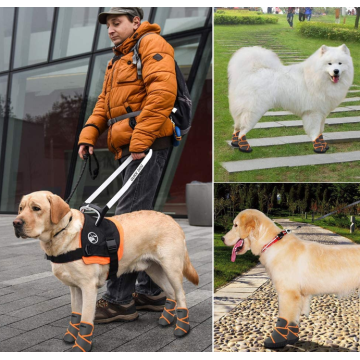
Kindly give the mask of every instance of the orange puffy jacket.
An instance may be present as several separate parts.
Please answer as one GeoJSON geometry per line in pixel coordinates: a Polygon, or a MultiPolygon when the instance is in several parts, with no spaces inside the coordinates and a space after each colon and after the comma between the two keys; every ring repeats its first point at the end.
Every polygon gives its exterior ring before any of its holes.
{"type": "Polygon", "coordinates": [[[177,86],[174,57],[174,49],[159,35],[160,27],[156,24],[151,24],[147,22],[143,22],[135,33],[114,50],[115,55],[124,55],[115,62],[109,61],[105,74],[103,88],[92,114],[89,118],[81,132],[78,145],[82,144],[94,146],[98,138],[107,128],[107,120],[126,114],[130,108],[132,112],[142,110],[141,114],[136,117],[136,125],[134,129],[129,125],[129,119],[125,119],[110,126],[108,134],[108,149],[115,154],[115,159],[121,159],[123,148],[128,146],[131,153],[140,153],[150,148],[157,138],[163,138],[171,136],[173,132],[173,127],[169,117],[175,102],[177,91],[177,86]],[[141,41],[139,49],[142,65],[142,79],[138,79],[136,66],[132,62],[133,48],[141,36],[149,32],[156,33],[145,36],[141,41]]]}

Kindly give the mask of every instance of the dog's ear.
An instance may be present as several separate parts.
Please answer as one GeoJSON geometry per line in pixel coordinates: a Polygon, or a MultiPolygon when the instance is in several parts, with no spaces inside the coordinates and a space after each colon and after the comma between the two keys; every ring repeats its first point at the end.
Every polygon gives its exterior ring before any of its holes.
{"type": "Polygon", "coordinates": [[[322,45],[320,49],[320,51],[321,57],[328,49],[328,47],[326,45],[322,45]]]}
{"type": "Polygon", "coordinates": [[[19,203],[18,210],[18,216],[20,213],[20,204],[21,204],[24,197],[25,196],[23,196],[20,201],[19,203]]]}
{"type": "Polygon", "coordinates": [[[343,51],[344,51],[345,54],[350,55],[350,51],[346,45],[344,44],[342,44],[339,48],[343,51]]]}
{"type": "Polygon", "coordinates": [[[241,215],[240,220],[240,224],[241,236],[242,238],[246,238],[252,230],[254,230],[256,226],[256,220],[254,215],[248,212],[246,213],[241,215]]]}
{"type": "Polygon", "coordinates": [[[70,211],[70,208],[68,204],[60,197],[52,194],[53,195],[48,195],[47,197],[50,203],[50,218],[52,223],[54,224],[58,224],[63,217],[70,211]]]}

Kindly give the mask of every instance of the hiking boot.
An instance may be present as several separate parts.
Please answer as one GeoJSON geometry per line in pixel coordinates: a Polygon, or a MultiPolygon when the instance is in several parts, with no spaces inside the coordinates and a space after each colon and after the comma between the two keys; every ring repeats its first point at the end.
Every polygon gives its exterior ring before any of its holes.
{"type": "Polygon", "coordinates": [[[296,323],[292,322],[288,324],[288,330],[289,330],[287,338],[287,343],[291,345],[295,344],[299,339],[299,327],[296,323]]]}
{"type": "Polygon", "coordinates": [[[161,292],[159,295],[153,296],[137,293],[133,293],[133,298],[135,302],[136,310],[145,310],[159,312],[163,311],[165,305],[166,299],[164,292],[161,292]]]}
{"type": "Polygon", "coordinates": [[[72,311],[71,319],[69,325],[65,334],[63,338],[63,341],[68,344],[74,344],[75,341],[77,337],[79,330],[80,323],[81,319],[81,314],[73,312],[72,311]]]}
{"type": "Polygon", "coordinates": [[[139,315],[136,310],[135,303],[133,300],[128,304],[118,305],[120,304],[115,304],[111,303],[104,299],[99,299],[96,304],[96,309],[94,323],[97,324],[104,323],[108,323],[116,321],[123,322],[129,322],[138,319],[139,315]]]}
{"type": "Polygon", "coordinates": [[[328,144],[325,141],[322,134],[320,134],[313,142],[313,144],[314,152],[319,153],[325,153],[329,148],[328,144]]]}
{"type": "Polygon", "coordinates": [[[238,141],[239,150],[242,152],[244,152],[248,153],[252,152],[252,149],[246,139],[246,137],[244,134],[238,141]]]}
{"type": "Polygon", "coordinates": [[[160,318],[159,319],[159,325],[163,327],[165,327],[170,325],[174,322],[175,316],[176,300],[166,299],[165,308],[164,306],[163,312],[160,318]]]}
{"type": "Polygon", "coordinates": [[[264,343],[265,348],[269,348],[271,349],[278,348],[282,348],[286,346],[288,342],[287,343],[287,338],[289,331],[288,326],[288,322],[286,319],[282,318],[279,317],[277,321],[276,325],[273,331],[270,336],[271,337],[266,338],[265,342],[264,343]]]}
{"type": "Polygon", "coordinates": [[[79,330],[78,335],[76,339],[75,344],[71,350],[71,352],[90,352],[92,348],[92,338],[94,327],[92,324],[85,322],[81,322],[79,328],[79,330]]]}
{"type": "Polygon", "coordinates": [[[239,147],[238,140],[238,136],[240,131],[237,131],[233,133],[232,137],[231,146],[238,148],[239,147]]]}

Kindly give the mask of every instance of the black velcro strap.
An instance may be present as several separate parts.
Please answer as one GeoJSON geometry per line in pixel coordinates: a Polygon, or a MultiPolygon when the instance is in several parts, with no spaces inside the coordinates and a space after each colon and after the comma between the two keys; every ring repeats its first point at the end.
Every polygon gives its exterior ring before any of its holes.
{"type": "Polygon", "coordinates": [[[118,248],[115,240],[113,239],[109,239],[111,240],[106,240],[106,243],[110,257],[110,267],[109,272],[108,279],[113,279],[117,277],[118,265],[118,257],[117,252],[118,248]]]}
{"type": "MultiPolygon", "coordinates": [[[[135,117],[130,117],[129,120],[129,125],[134,131],[134,129],[137,124],[135,117]]],[[[128,114],[132,113],[132,108],[129,106],[127,107],[126,108],[127,113],[130,113],[128,114]]]]}
{"type": "Polygon", "coordinates": [[[100,129],[94,124],[86,124],[83,128],[90,126],[93,127],[97,129],[99,133],[100,136],[101,134],[100,129]]]}
{"type": "Polygon", "coordinates": [[[71,251],[67,253],[56,256],[49,256],[45,254],[45,259],[49,260],[54,263],[60,264],[62,263],[66,263],[82,259],[83,253],[83,252],[82,248],[78,248],[78,249],[71,251]]]}
{"type": "Polygon", "coordinates": [[[136,111],[134,112],[133,112],[116,117],[107,121],[107,124],[109,127],[117,122],[121,121],[128,118],[135,117],[139,115],[140,115],[141,111],[136,111]]]}

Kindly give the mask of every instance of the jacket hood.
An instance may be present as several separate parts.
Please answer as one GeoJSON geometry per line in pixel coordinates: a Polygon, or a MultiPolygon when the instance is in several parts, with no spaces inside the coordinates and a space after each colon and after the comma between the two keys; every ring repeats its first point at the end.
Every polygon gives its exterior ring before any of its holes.
{"type": "Polygon", "coordinates": [[[114,51],[115,55],[126,54],[130,52],[130,51],[135,45],[140,37],[147,33],[151,32],[153,33],[160,34],[161,30],[160,26],[156,24],[150,24],[150,23],[146,21],[142,23],[134,34],[128,38],[121,44],[117,47],[113,47],[113,53],[114,51]]]}

